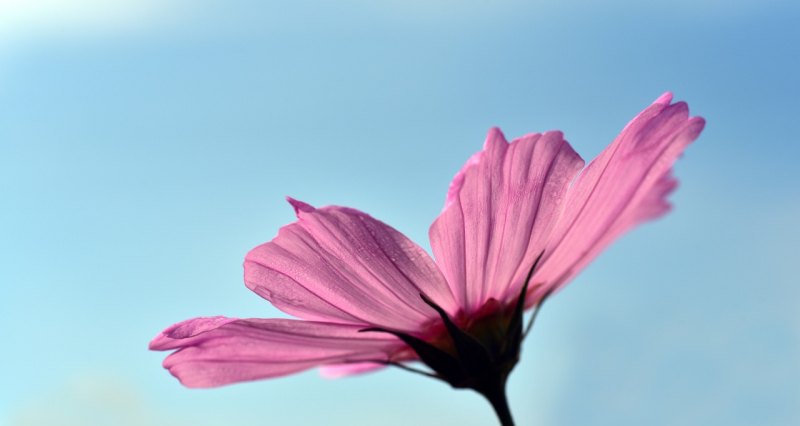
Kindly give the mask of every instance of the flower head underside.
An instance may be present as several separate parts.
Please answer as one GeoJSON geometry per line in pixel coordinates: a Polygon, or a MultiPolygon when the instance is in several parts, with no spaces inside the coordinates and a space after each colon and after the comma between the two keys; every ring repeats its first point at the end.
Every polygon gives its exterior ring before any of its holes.
{"type": "Polygon", "coordinates": [[[665,198],[676,188],[671,166],[703,129],[704,119],[690,116],[685,102],[673,103],[668,92],[635,117],[611,144],[587,166],[558,131],[530,134],[508,142],[498,128],[490,130],[483,149],[468,160],[451,184],[443,211],[430,227],[429,235],[433,256],[393,228],[358,210],[336,206],[318,208],[290,198],[298,220],[282,228],[274,239],[251,250],[244,259],[245,283],[250,289],[296,319],[205,317],[190,319],[167,328],[149,344],[152,350],[176,350],[164,360],[164,366],[187,387],[209,387],[286,375],[318,366],[331,377],[365,372],[392,365],[410,369],[409,362],[421,361],[431,369],[425,373],[459,388],[475,389],[490,400],[503,424],[512,424],[505,400],[505,381],[517,362],[524,333],[523,311],[538,308],[547,297],[560,289],[615,239],[639,223],[662,216],[671,208],[665,198]]]}

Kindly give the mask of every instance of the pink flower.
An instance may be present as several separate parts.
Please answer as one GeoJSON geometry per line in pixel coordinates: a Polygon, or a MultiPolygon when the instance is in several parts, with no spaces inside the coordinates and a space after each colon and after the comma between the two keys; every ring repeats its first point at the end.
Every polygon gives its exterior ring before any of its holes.
{"type": "Polygon", "coordinates": [[[561,288],[618,236],[641,222],[664,215],[670,207],[665,197],[677,186],[670,169],[687,145],[697,138],[705,123],[701,117],[689,117],[686,103],[672,103],[668,92],[632,120],[611,145],[587,166],[557,131],[527,135],[508,143],[499,129],[490,129],[483,150],[470,158],[451,184],[442,213],[432,224],[429,234],[435,261],[421,248],[393,228],[358,210],[335,206],[317,208],[289,198],[299,220],[282,228],[274,239],[250,251],[244,264],[246,286],[298,320],[204,317],[187,320],[167,328],[149,344],[152,350],[174,350],[164,361],[164,366],[187,387],[213,387],[232,383],[281,376],[320,366],[330,377],[351,374],[391,365],[407,368],[406,362],[421,360],[431,368],[432,375],[456,387],[473,388],[490,399],[504,424],[511,424],[504,396],[505,380],[518,359],[523,332],[522,310],[540,306],[547,296],[561,288]]]}

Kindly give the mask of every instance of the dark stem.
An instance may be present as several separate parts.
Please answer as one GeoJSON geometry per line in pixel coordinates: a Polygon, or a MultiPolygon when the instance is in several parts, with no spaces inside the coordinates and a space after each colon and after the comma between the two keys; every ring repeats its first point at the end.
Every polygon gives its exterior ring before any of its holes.
{"type": "Polygon", "coordinates": [[[506,397],[505,382],[505,378],[492,385],[477,391],[480,393],[490,402],[502,426],[514,426],[514,422],[511,413],[506,397]]]}

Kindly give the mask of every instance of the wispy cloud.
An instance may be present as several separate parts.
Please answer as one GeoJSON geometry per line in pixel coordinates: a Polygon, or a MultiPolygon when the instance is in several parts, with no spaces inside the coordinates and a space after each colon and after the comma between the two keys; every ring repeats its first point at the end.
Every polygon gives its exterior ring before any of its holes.
{"type": "Polygon", "coordinates": [[[169,426],[197,425],[196,419],[176,418],[164,413],[143,395],[141,391],[123,380],[112,376],[92,374],[87,374],[73,379],[51,391],[43,394],[21,406],[11,413],[10,426],[102,426],[106,425],[129,426],[169,426]]]}
{"type": "Polygon", "coordinates": [[[13,0],[0,0],[0,47],[24,43],[33,39],[53,37],[66,38],[81,36],[99,36],[117,33],[141,30],[163,21],[167,17],[183,2],[178,0],[13,0]]]}

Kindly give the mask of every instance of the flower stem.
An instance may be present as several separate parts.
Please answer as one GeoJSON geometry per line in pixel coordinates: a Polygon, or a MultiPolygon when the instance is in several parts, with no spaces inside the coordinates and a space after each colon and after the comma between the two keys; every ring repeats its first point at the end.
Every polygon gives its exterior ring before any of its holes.
{"type": "Polygon", "coordinates": [[[479,392],[489,401],[500,421],[501,426],[514,426],[514,423],[509,406],[507,401],[505,387],[507,380],[503,379],[491,386],[482,388],[479,392]]]}

